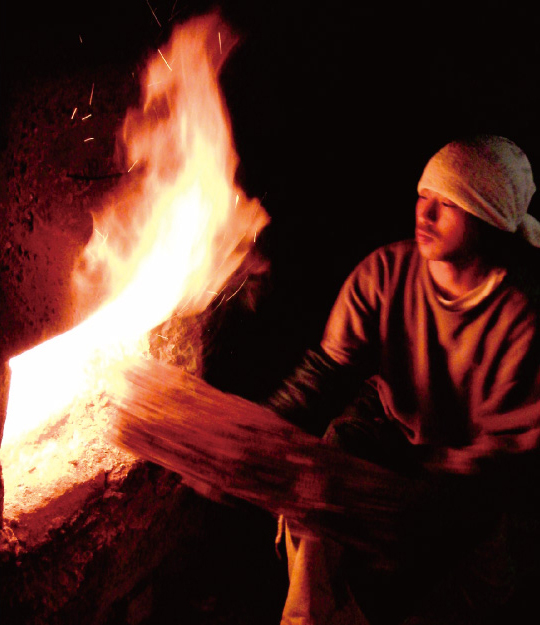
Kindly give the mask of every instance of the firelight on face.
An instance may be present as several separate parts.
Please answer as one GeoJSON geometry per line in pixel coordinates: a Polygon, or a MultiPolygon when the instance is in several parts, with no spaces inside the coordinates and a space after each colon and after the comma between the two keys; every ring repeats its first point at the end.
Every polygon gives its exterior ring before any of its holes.
{"type": "Polygon", "coordinates": [[[416,241],[421,255],[428,260],[439,261],[457,261],[469,257],[476,236],[477,224],[475,218],[446,197],[434,191],[427,189],[421,189],[416,205],[416,241]]]}

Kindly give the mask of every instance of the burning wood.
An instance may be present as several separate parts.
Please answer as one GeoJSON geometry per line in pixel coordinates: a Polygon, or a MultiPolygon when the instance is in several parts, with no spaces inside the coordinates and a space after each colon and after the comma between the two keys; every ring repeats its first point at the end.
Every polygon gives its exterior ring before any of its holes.
{"type": "MultiPolygon", "coordinates": [[[[104,386],[112,390],[117,373],[132,357],[148,350],[147,334],[179,309],[193,315],[204,310],[243,261],[258,231],[265,227],[269,217],[256,199],[247,198],[235,181],[238,159],[233,145],[230,123],[218,84],[219,71],[235,40],[216,15],[209,15],[176,28],[170,40],[149,61],[141,81],[143,94],[140,107],[127,112],[122,131],[122,150],[127,169],[139,164],[127,183],[112,192],[104,207],[94,215],[94,233],[73,273],[74,306],[80,323],[75,328],[11,360],[12,379],[5,433],[6,442],[35,427],[53,414],[60,414],[76,396],[98,393],[104,386]]],[[[92,83],[89,105],[95,95],[92,83]]]]}
{"type": "MultiPolygon", "coordinates": [[[[141,516],[125,503],[111,521],[107,515],[108,505],[125,495],[114,488],[114,473],[139,462],[131,455],[101,440],[110,407],[100,402],[93,405],[87,394],[103,399],[99,389],[112,387],[116,366],[123,367],[132,348],[123,339],[145,349],[147,334],[176,310],[192,316],[213,300],[212,291],[225,298],[223,285],[241,263],[258,231],[267,223],[267,215],[257,201],[248,199],[234,182],[237,159],[231,139],[228,119],[217,87],[216,74],[232,42],[220,39],[220,58],[206,47],[209,40],[217,47],[216,18],[199,19],[175,32],[169,46],[161,48],[171,70],[159,58],[160,68],[150,67],[143,80],[145,95],[140,109],[128,113],[125,128],[125,158],[131,169],[138,164],[125,187],[115,190],[95,214],[95,233],[77,269],[75,286],[80,324],[68,332],[11,360],[13,376],[9,401],[8,426],[1,450],[7,486],[5,535],[13,534],[17,549],[45,545],[43,551],[35,551],[37,588],[43,588],[52,553],[62,553],[60,576],[50,575],[62,602],[72,597],[75,611],[81,602],[77,592],[87,571],[119,560],[124,571],[133,568],[143,550],[128,560],[122,550],[119,557],[109,557],[107,550],[121,531],[133,552],[138,547],[129,524],[141,524],[141,516]],[[95,541],[89,540],[74,559],[64,529],[78,525],[91,535],[97,523],[106,530],[95,541]],[[152,80],[153,70],[165,70],[172,78],[152,80]],[[66,577],[72,578],[72,595],[62,594],[66,577]],[[129,520],[120,515],[125,508],[136,518],[129,520]],[[76,406],[67,407],[74,395],[81,397],[76,406]],[[52,412],[56,413],[55,421],[43,423],[52,412]],[[99,503],[95,508],[87,504],[94,496],[99,503]]],[[[147,479],[140,498],[154,515],[142,516],[143,527],[134,528],[140,535],[157,534],[161,555],[169,546],[167,526],[154,523],[166,508],[168,520],[179,526],[178,508],[152,499],[154,480],[147,479]]],[[[10,582],[2,592],[0,613],[5,614],[5,599],[23,576],[6,575],[10,582]]],[[[37,603],[55,604],[50,591],[31,598],[37,603]]],[[[23,606],[32,621],[41,619],[33,603],[23,606]]],[[[89,128],[76,140],[79,146],[87,136],[88,148],[101,142],[88,139],[89,128]]],[[[12,568],[32,560],[23,553],[18,561],[11,559],[12,568]]],[[[80,123],[83,109],[75,107],[70,115],[80,123]]],[[[171,488],[160,492],[160,498],[169,499],[171,488]]],[[[88,102],[91,107],[95,93],[93,83],[88,102]]],[[[125,587],[124,579],[116,577],[117,586],[125,587]]],[[[155,551],[149,559],[156,561],[155,551]]]]}

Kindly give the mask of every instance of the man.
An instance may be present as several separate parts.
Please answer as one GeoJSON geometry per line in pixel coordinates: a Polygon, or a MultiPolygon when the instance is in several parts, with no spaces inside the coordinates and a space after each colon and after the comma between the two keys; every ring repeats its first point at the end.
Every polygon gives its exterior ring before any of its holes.
{"type": "Polygon", "coordinates": [[[527,211],[535,189],[529,160],[517,145],[503,137],[489,135],[449,143],[430,159],[419,181],[416,211],[416,241],[401,241],[376,250],[360,263],[345,282],[330,315],[319,350],[309,351],[300,367],[270,399],[269,406],[308,431],[325,434],[325,440],[352,453],[408,473],[433,484],[432,523],[411,530],[401,573],[390,577],[362,569],[362,559],[328,540],[301,540],[287,533],[290,586],[281,624],[300,625],[371,623],[492,623],[513,589],[504,525],[511,498],[522,481],[523,463],[534,461],[540,435],[540,340],[538,300],[528,249],[540,248],[540,224],[527,211]],[[348,403],[361,380],[367,381],[353,403],[328,427],[328,421],[348,403]]]}

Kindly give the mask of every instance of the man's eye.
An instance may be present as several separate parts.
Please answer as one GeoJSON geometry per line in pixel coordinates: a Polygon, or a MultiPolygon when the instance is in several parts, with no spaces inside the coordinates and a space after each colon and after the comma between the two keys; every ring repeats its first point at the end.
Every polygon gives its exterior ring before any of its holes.
{"type": "Polygon", "coordinates": [[[447,202],[442,202],[442,205],[446,207],[453,208],[457,208],[457,206],[455,204],[447,202]]]}

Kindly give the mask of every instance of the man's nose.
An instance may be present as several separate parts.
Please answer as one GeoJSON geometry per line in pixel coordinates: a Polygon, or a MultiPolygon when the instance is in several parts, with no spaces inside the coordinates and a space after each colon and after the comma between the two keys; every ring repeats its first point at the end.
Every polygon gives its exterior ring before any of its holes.
{"type": "Polygon", "coordinates": [[[437,202],[434,198],[423,201],[419,207],[419,219],[430,222],[435,222],[437,218],[437,202]]]}

